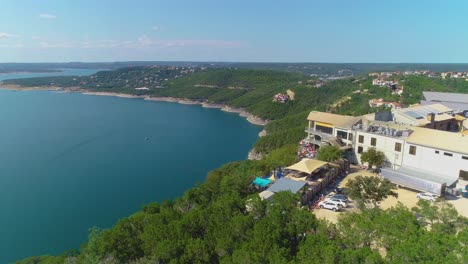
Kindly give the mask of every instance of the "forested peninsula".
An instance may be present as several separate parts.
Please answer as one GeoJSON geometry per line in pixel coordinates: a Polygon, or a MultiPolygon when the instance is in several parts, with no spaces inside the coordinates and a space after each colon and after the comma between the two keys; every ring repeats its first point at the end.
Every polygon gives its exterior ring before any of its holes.
{"type": "Polygon", "coordinates": [[[89,76],[53,77],[6,80],[0,86],[31,87],[50,87],[76,91],[120,93],[139,96],[183,98],[213,104],[220,104],[244,110],[260,118],[271,121],[264,127],[266,134],[255,143],[254,148],[262,159],[235,161],[209,172],[205,180],[177,199],[144,205],[141,210],[119,221],[109,229],[91,228],[88,240],[78,249],[72,249],[58,256],[36,256],[17,263],[468,263],[468,219],[461,217],[451,208],[428,206],[412,209],[400,205],[389,209],[367,208],[340,216],[336,224],[317,219],[308,209],[297,207],[296,197],[289,193],[281,193],[275,197],[274,203],[260,200],[251,183],[256,175],[266,175],[274,168],[291,164],[297,160],[296,152],[299,141],[305,137],[306,115],[313,110],[352,115],[360,115],[380,110],[369,105],[369,99],[379,98],[407,105],[419,102],[423,91],[444,91],[468,93],[468,82],[460,79],[444,79],[421,76],[405,76],[398,79],[406,87],[401,95],[395,94],[387,87],[373,86],[371,77],[365,74],[342,79],[325,81],[299,73],[231,68],[210,69],[201,67],[126,67],[111,71],[102,71],[89,76]],[[282,102],[272,100],[277,93],[285,94],[288,90],[293,92],[295,98],[282,102]],[[246,201],[250,199],[254,210],[246,210],[246,201]]]}

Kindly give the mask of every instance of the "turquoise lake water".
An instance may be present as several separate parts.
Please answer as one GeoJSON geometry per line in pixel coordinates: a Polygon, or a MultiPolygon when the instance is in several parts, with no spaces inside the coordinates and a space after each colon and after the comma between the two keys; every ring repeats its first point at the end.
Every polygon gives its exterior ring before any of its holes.
{"type": "Polygon", "coordinates": [[[198,106],[110,97],[40,91],[18,91],[0,90],[0,263],[8,263],[28,256],[46,254],[59,254],[65,250],[79,247],[86,240],[88,229],[94,226],[104,228],[112,226],[120,218],[130,215],[149,202],[175,198],[204,179],[208,171],[230,161],[245,159],[249,150],[257,139],[261,127],[255,126],[237,115],[198,106]]]}

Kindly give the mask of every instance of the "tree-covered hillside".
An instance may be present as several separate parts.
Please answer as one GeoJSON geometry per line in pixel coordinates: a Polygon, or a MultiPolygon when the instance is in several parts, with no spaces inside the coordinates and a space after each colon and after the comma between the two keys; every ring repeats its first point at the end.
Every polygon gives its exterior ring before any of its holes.
{"type": "MultiPolygon", "coordinates": [[[[327,111],[344,114],[361,115],[377,110],[369,107],[368,100],[374,98],[388,98],[394,100],[416,101],[420,98],[423,87],[453,91],[466,91],[464,84],[459,83],[453,84],[420,77],[405,79],[405,88],[408,94],[403,98],[391,94],[388,88],[372,86],[369,77],[352,78],[330,81],[319,87],[314,86],[315,80],[299,74],[260,70],[230,69],[200,70],[177,77],[172,73],[157,73],[165,75],[164,87],[141,91],[133,89],[144,85],[138,82],[148,77],[149,69],[143,68],[139,70],[131,69],[102,73],[78,81],[87,83],[81,86],[89,90],[186,98],[243,108],[262,118],[272,120],[265,128],[269,135],[259,139],[254,148],[263,155],[263,159],[232,162],[210,172],[204,182],[189,190],[179,199],[146,205],[138,212],[121,220],[112,228],[104,230],[95,228],[90,231],[89,238],[79,249],[66,252],[61,256],[34,257],[18,262],[23,264],[38,263],[468,263],[468,220],[458,216],[455,210],[445,205],[441,208],[422,204],[413,211],[402,206],[386,210],[375,208],[346,214],[335,224],[317,220],[314,214],[297,206],[296,197],[287,193],[278,194],[273,203],[260,201],[250,183],[256,175],[264,175],[279,166],[289,165],[296,160],[297,142],[305,137],[306,117],[311,110],[327,111]],[[272,102],[272,96],[277,93],[283,93],[289,89],[295,93],[295,99],[284,103],[272,102]],[[249,207],[254,210],[247,210],[246,203],[250,198],[249,207]]],[[[6,81],[10,83],[34,86],[52,82],[65,84],[66,79],[44,80],[33,79],[6,81]]],[[[74,77],[67,79],[72,83],[74,77]]]]}

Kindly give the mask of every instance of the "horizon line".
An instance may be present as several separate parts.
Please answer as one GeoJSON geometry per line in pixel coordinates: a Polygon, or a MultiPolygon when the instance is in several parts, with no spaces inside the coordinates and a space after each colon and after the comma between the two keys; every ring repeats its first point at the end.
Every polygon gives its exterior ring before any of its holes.
{"type": "Polygon", "coordinates": [[[323,62],[303,61],[299,62],[277,61],[232,61],[228,60],[224,61],[220,60],[213,61],[207,60],[208,61],[200,60],[121,60],[117,61],[52,61],[30,62],[23,61],[21,62],[0,62],[0,66],[2,64],[58,64],[82,63],[84,64],[101,63],[146,63],[159,62],[168,63],[172,62],[181,63],[221,63],[245,63],[268,64],[468,64],[468,62],[323,62]]]}

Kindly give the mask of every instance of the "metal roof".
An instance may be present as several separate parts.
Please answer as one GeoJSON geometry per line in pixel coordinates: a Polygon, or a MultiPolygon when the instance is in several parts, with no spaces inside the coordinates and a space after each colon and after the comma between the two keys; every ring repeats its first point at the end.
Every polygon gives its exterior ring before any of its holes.
{"type": "Polygon", "coordinates": [[[424,91],[423,93],[424,97],[427,101],[446,102],[453,102],[464,103],[468,104],[468,94],[454,93],[438,92],[434,92],[424,91]]]}
{"type": "Polygon", "coordinates": [[[381,173],[384,177],[388,174],[396,173],[406,175],[426,181],[431,182],[442,184],[446,183],[448,187],[458,180],[451,177],[438,174],[432,172],[414,168],[407,166],[401,166],[398,170],[394,170],[390,168],[383,168],[381,169],[381,173]]]}
{"type": "Polygon", "coordinates": [[[289,191],[293,193],[297,193],[306,183],[307,182],[296,181],[285,178],[281,178],[272,185],[266,190],[276,193],[282,191],[289,191]]]}
{"type": "MultiPolygon", "coordinates": [[[[454,102],[450,102],[445,101],[441,102],[438,102],[438,103],[443,105],[454,110],[454,112],[460,112],[467,111],[468,109],[468,103],[454,102]]],[[[422,100],[421,103],[423,105],[429,105],[434,104],[434,101],[430,101],[422,100]]]]}

